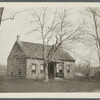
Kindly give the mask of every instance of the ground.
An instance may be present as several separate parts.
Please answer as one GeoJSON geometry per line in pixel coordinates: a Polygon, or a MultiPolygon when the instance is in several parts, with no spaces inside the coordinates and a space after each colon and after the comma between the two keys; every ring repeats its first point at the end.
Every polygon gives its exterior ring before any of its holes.
{"type": "Polygon", "coordinates": [[[6,93],[11,92],[99,92],[100,88],[100,81],[89,81],[85,80],[87,81],[83,80],[49,80],[49,82],[39,81],[39,80],[23,79],[13,78],[1,77],[0,82],[0,92],[8,92],[6,93]]]}

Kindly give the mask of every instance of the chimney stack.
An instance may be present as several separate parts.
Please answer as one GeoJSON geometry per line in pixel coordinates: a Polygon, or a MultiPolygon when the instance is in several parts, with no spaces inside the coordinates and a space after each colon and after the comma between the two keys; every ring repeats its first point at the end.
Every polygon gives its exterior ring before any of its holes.
{"type": "Polygon", "coordinates": [[[20,41],[20,37],[21,36],[17,35],[17,41],[20,41]]]}

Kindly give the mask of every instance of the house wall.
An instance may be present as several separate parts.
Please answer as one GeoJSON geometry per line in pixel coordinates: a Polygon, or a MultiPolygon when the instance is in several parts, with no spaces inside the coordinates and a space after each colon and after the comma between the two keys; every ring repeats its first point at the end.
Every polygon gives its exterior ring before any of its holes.
{"type": "Polygon", "coordinates": [[[70,79],[74,78],[75,72],[74,73],[75,62],[67,61],[65,62],[64,63],[64,78],[69,79],[70,79]],[[70,72],[68,72],[68,66],[70,66],[70,72]]]}
{"type": "MultiPolygon", "coordinates": [[[[66,79],[70,79],[74,78],[74,72],[75,74],[74,70],[75,62],[73,61],[74,62],[70,61],[62,61],[60,62],[56,62],[56,67],[58,64],[58,66],[62,63],[63,64],[63,68],[62,72],[64,73],[64,78],[66,79]],[[70,72],[68,72],[68,67],[69,65],[70,72]]],[[[57,69],[56,68],[56,70],[57,70],[57,69]]]]}
{"type": "MultiPolygon", "coordinates": [[[[40,60],[35,59],[37,60],[33,59],[29,59],[28,57],[27,61],[27,65],[26,78],[36,79],[40,79],[44,78],[44,73],[41,74],[40,71],[40,65],[44,63],[42,62],[44,61],[40,60]],[[36,73],[32,74],[32,69],[31,68],[32,64],[36,64],[36,73]]],[[[63,61],[64,65],[64,77],[65,79],[69,79],[74,78],[74,70],[75,62],[65,61],[63,61]],[[67,72],[67,65],[70,65],[70,73],[67,72]]],[[[56,64],[61,64],[59,62],[57,63],[56,61],[56,64]]],[[[62,63],[62,62],[61,61],[61,63],[62,63]]]]}
{"type": "Polygon", "coordinates": [[[44,78],[44,73],[40,73],[40,65],[44,63],[43,62],[42,60],[38,60],[30,59],[28,57],[27,62],[27,68],[26,72],[27,70],[26,74],[26,78],[39,79],[40,79],[44,78]],[[31,69],[32,64],[36,64],[36,73],[32,73],[32,67],[31,69]]]}
{"type": "Polygon", "coordinates": [[[17,42],[16,41],[15,45],[14,45],[12,50],[7,60],[7,74],[8,76],[19,77],[26,77],[26,57],[24,53],[21,49],[17,42]],[[19,70],[20,72],[21,70],[21,75],[18,74],[20,74],[19,70]]]}

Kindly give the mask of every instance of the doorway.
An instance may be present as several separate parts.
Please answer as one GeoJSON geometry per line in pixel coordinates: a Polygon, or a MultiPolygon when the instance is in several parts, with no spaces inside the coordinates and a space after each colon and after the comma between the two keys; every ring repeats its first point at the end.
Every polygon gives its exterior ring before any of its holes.
{"type": "Polygon", "coordinates": [[[54,79],[55,75],[55,64],[56,66],[55,62],[50,62],[48,66],[48,75],[49,79],[54,79]]]}

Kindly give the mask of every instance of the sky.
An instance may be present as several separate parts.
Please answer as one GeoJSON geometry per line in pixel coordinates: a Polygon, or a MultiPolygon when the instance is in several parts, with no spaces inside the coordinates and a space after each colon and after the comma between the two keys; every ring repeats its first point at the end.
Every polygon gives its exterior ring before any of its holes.
{"type": "MultiPolygon", "coordinates": [[[[14,20],[7,20],[2,22],[0,29],[0,59],[1,57],[0,62],[0,64],[7,65],[7,58],[16,40],[18,34],[19,36],[20,34],[20,40],[23,41],[39,43],[41,43],[41,38],[40,40],[39,34],[36,33],[32,34],[31,34],[30,30],[32,30],[32,26],[29,24],[30,16],[31,16],[29,11],[27,12],[28,11],[24,11],[20,13],[15,16],[14,20]],[[27,34],[27,32],[29,33],[30,31],[30,34],[27,34]]],[[[74,54],[70,52],[75,58],[77,64],[80,63],[81,59],[79,58],[81,57],[86,58],[87,59],[90,54],[89,48],[88,48],[84,45],[81,43],[77,43],[74,48],[74,50],[75,54],[74,54]],[[82,55],[79,57],[80,56],[77,55],[82,55]]],[[[5,8],[4,11],[3,15],[3,19],[11,17],[15,12],[20,11],[27,9],[31,9],[30,8],[26,8],[20,7],[21,8],[16,7],[12,8],[8,7],[10,8],[5,8]]],[[[74,8],[74,11],[72,8],[72,13],[70,14],[69,19],[70,20],[74,23],[81,23],[82,18],[80,14],[79,13],[79,8],[74,8]]],[[[95,52],[94,52],[92,56],[92,58],[95,58],[91,60],[91,62],[93,66],[97,64],[97,62],[93,60],[95,59],[95,60],[97,59],[95,52]]],[[[51,8],[54,9],[56,8],[51,8]]]]}

